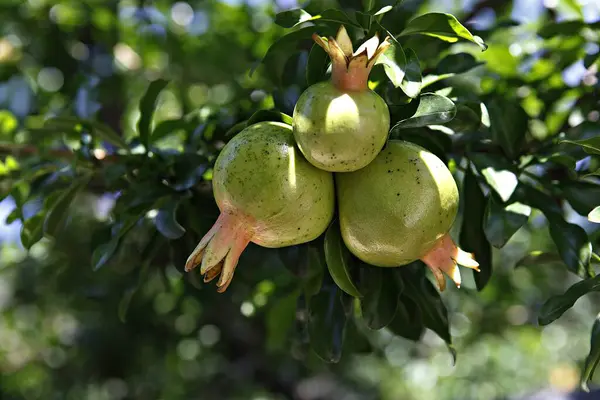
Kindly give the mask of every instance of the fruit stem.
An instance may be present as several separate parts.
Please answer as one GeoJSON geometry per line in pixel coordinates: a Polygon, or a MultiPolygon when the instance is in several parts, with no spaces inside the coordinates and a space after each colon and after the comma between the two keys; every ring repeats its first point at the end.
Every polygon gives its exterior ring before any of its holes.
{"type": "Polygon", "coordinates": [[[431,270],[437,282],[440,291],[445,291],[446,283],[443,273],[449,276],[460,289],[461,281],[460,271],[457,264],[473,269],[479,272],[479,265],[472,254],[464,251],[455,244],[449,234],[447,234],[440,238],[434,247],[421,259],[431,270]]]}
{"type": "Polygon", "coordinates": [[[253,235],[248,218],[235,213],[223,211],[213,226],[205,235],[188,258],[185,267],[185,272],[190,271],[201,264],[201,274],[204,275],[204,282],[206,283],[221,275],[217,283],[218,292],[223,293],[232,281],[234,272],[240,256],[251,240],[253,235]]]}

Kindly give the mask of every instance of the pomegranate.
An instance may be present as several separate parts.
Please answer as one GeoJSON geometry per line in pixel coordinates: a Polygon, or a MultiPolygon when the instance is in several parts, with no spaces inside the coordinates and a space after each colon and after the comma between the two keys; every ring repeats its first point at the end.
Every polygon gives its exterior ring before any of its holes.
{"type": "Polygon", "coordinates": [[[215,224],[201,240],[186,262],[186,272],[201,264],[201,272],[204,276],[204,281],[208,282],[221,274],[217,284],[219,292],[224,292],[230,283],[240,255],[250,242],[269,248],[289,246],[314,240],[324,232],[333,217],[334,209],[334,187],[332,174],[316,168],[306,161],[295,145],[291,126],[277,122],[260,122],[246,128],[236,136],[222,149],[215,163],[212,180],[214,197],[221,212],[215,224]]]}
{"type": "Polygon", "coordinates": [[[338,31],[336,39],[331,37],[327,39],[313,34],[313,40],[329,54],[332,64],[331,80],[314,84],[305,90],[298,100],[293,113],[293,125],[294,135],[299,148],[310,163],[319,168],[333,172],[348,172],[357,170],[369,164],[380,151],[386,142],[390,125],[390,116],[388,106],[378,94],[368,88],[368,76],[377,59],[390,45],[387,37],[381,44],[376,35],[364,43],[353,53],[352,43],[343,25],[338,31]]]}
{"type": "Polygon", "coordinates": [[[457,264],[477,270],[478,265],[473,256],[457,247],[448,233],[457,215],[459,193],[452,175],[444,163],[436,156],[420,146],[405,141],[391,140],[373,162],[363,169],[351,173],[337,174],[336,179],[340,224],[343,241],[351,252],[360,259],[372,265],[382,267],[394,267],[404,265],[419,259],[423,261],[432,271],[440,290],[444,291],[446,284],[442,272],[446,274],[460,287],[461,279],[457,264]]]}

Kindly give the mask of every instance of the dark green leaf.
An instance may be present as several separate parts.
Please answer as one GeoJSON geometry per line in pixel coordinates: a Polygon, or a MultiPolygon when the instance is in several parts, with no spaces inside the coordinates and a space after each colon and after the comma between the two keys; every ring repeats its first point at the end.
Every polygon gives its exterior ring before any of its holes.
{"type": "Polygon", "coordinates": [[[157,229],[164,237],[171,239],[177,239],[184,235],[186,231],[176,220],[176,213],[179,202],[175,200],[170,200],[167,204],[160,208],[155,218],[154,222],[157,229]]]}
{"type": "Polygon", "coordinates": [[[541,325],[548,325],[560,317],[565,312],[572,307],[579,298],[589,293],[600,291],[600,276],[596,276],[579,282],[571,286],[565,293],[549,298],[543,305],[540,311],[540,315],[538,319],[541,325]]]}
{"type": "Polygon", "coordinates": [[[421,311],[415,302],[409,297],[402,295],[400,297],[398,306],[395,317],[387,327],[392,333],[410,340],[419,341],[424,332],[425,328],[421,311]]]}
{"type": "Polygon", "coordinates": [[[351,256],[342,239],[338,222],[334,222],[329,227],[326,233],[324,247],[326,263],[330,274],[336,284],[344,291],[354,297],[361,297],[361,294],[353,282],[351,272],[351,256]]]}
{"type": "Polygon", "coordinates": [[[586,139],[574,141],[568,140],[561,141],[561,143],[567,143],[577,145],[581,147],[589,154],[593,154],[600,155],[600,135],[586,139]]]}
{"type": "Polygon", "coordinates": [[[414,34],[420,34],[434,37],[452,43],[456,42],[462,38],[477,44],[482,50],[486,50],[487,46],[480,37],[472,35],[453,15],[442,13],[428,13],[415,18],[408,22],[405,28],[398,36],[404,36],[414,34]]]}
{"type": "Polygon", "coordinates": [[[570,271],[578,275],[583,278],[593,276],[593,270],[590,262],[591,260],[592,246],[586,233],[580,226],[566,222],[565,220],[557,217],[551,217],[549,220],[549,230],[552,238],[558,249],[560,255],[570,271]]]}
{"type": "Polygon", "coordinates": [[[152,82],[148,87],[139,104],[140,117],[137,126],[141,144],[147,148],[150,140],[150,127],[159,96],[163,89],[168,85],[169,81],[161,79],[152,82]]]}
{"type": "Polygon", "coordinates": [[[56,238],[64,226],[66,220],[68,215],[71,204],[77,195],[85,186],[89,181],[92,175],[87,175],[73,182],[71,186],[63,191],[58,198],[48,209],[44,222],[44,233],[56,238]]]}
{"type": "Polygon", "coordinates": [[[322,285],[323,278],[325,271],[325,258],[323,252],[323,246],[318,247],[310,244],[308,246],[308,264],[307,273],[304,282],[304,293],[307,299],[318,293],[322,285]]]}
{"type": "Polygon", "coordinates": [[[96,121],[84,120],[73,117],[55,117],[46,121],[44,127],[50,129],[61,129],[80,130],[80,128],[88,130],[91,135],[98,137],[124,149],[128,148],[127,142],[118,134],[109,127],[102,123],[96,121]]]}
{"type": "Polygon", "coordinates": [[[485,64],[485,63],[477,61],[474,56],[468,53],[459,53],[455,54],[451,54],[445,57],[440,61],[436,67],[435,72],[436,75],[453,74],[458,74],[466,72],[478,66],[485,64]]]}
{"type": "Polygon", "coordinates": [[[512,196],[518,185],[518,179],[514,171],[514,167],[510,164],[502,157],[495,155],[483,153],[469,153],[468,157],[490,186],[500,197],[503,202],[507,202],[512,196]]]}
{"type": "Polygon", "coordinates": [[[21,242],[24,248],[29,250],[31,247],[42,239],[43,235],[44,215],[35,215],[29,219],[25,220],[22,225],[20,234],[21,242]]]}
{"type": "Polygon", "coordinates": [[[296,25],[311,19],[313,17],[303,9],[293,9],[278,13],[275,17],[274,23],[285,28],[291,28],[296,25]]]}
{"type": "Polygon", "coordinates": [[[321,291],[310,299],[308,326],[311,346],[315,353],[323,360],[330,363],[335,363],[340,360],[344,339],[347,320],[339,288],[335,285],[328,284],[323,287],[321,291]]]}
{"type": "Polygon", "coordinates": [[[307,85],[310,86],[323,80],[326,74],[327,69],[330,62],[329,55],[325,51],[325,50],[318,45],[314,44],[309,54],[307,63],[306,72],[306,77],[307,85]]]}
{"type": "Polygon", "coordinates": [[[541,251],[533,251],[523,258],[516,263],[515,267],[528,266],[537,266],[545,264],[554,263],[559,263],[563,264],[563,261],[560,255],[556,253],[545,253],[541,251]]]}
{"type": "Polygon", "coordinates": [[[596,223],[600,223],[600,206],[598,206],[592,210],[588,215],[589,222],[590,221],[596,223]]]}
{"type": "Polygon", "coordinates": [[[552,22],[545,25],[538,31],[538,35],[546,39],[552,38],[559,35],[566,35],[568,36],[579,35],[580,31],[587,24],[582,20],[569,20],[571,21],[552,22]]]}
{"type": "Polygon", "coordinates": [[[406,60],[405,75],[400,85],[400,87],[406,95],[412,98],[416,98],[420,93],[421,89],[422,79],[420,64],[419,60],[415,52],[411,49],[407,49],[406,54],[406,60]]]}
{"type": "Polygon", "coordinates": [[[119,245],[120,239],[132,229],[137,223],[141,217],[140,215],[134,215],[129,217],[123,222],[113,226],[114,231],[110,241],[99,246],[95,249],[92,255],[92,267],[95,271],[105,265],[115,253],[119,245]]]}
{"type": "Polygon", "coordinates": [[[267,335],[266,346],[269,352],[284,348],[289,337],[290,331],[293,327],[296,319],[296,305],[298,300],[299,292],[295,291],[283,297],[276,300],[267,312],[265,324],[266,324],[267,335]]]}
{"type": "Polygon", "coordinates": [[[515,200],[529,205],[540,210],[545,214],[547,218],[555,218],[562,219],[562,209],[552,197],[536,188],[520,181],[514,193],[515,200]]]}
{"type": "Polygon", "coordinates": [[[560,184],[560,188],[565,198],[577,213],[581,215],[587,215],[596,207],[600,204],[600,185],[586,182],[581,182],[571,181],[560,184]]]}
{"type": "Polygon", "coordinates": [[[247,122],[247,126],[250,126],[259,122],[268,121],[281,122],[290,125],[292,124],[292,118],[288,115],[278,111],[278,110],[273,109],[271,110],[260,110],[256,112],[251,116],[247,122]]]}
{"type": "Polygon", "coordinates": [[[577,160],[574,158],[565,154],[556,153],[549,156],[540,158],[539,161],[541,163],[546,163],[550,162],[556,164],[565,166],[571,170],[575,170],[577,160]]]}
{"type": "Polygon", "coordinates": [[[584,367],[582,372],[581,379],[581,388],[588,393],[589,389],[587,383],[587,382],[593,378],[594,372],[597,366],[600,362],[600,315],[598,315],[595,320],[591,331],[590,346],[590,352],[586,358],[584,367]]]}
{"type": "Polygon", "coordinates": [[[475,105],[471,106],[464,104],[456,104],[457,109],[455,117],[451,121],[446,124],[447,127],[458,133],[471,133],[478,130],[482,125],[482,116],[480,107],[474,107],[477,103],[475,105]]]}
{"type": "Polygon", "coordinates": [[[486,285],[492,274],[492,252],[490,244],[486,237],[484,229],[484,217],[486,205],[486,199],[478,184],[477,180],[471,168],[467,168],[463,182],[462,193],[462,199],[464,199],[463,214],[463,220],[459,240],[461,246],[463,250],[473,253],[479,265],[480,272],[473,271],[475,282],[478,290],[482,290],[486,285]]]}
{"type": "Polygon", "coordinates": [[[189,134],[193,129],[192,125],[183,119],[176,119],[172,120],[165,120],[157,124],[153,130],[150,138],[149,143],[154,143],[171,135],[179,131],[183,131],[189,134]]]}
{"type": "Polygon", "coordinates": [[[453,119],[456,112],[456,106],[451,100],[444,96],[432,93],[424,93],[419,98],[419,104],[415,113],[409,118],[399,121],[391,130],[392,132],[398,129],[421,127],[431,125],[437,125],[446,123],[453,119]]]}
{"type": "Polygon", "coordinates": [[[390,269],[379,268],[361,263],[360,274],[360,292],[364,295],[361,299],[361,304],[362,316],[366,324],[370,329],[379,330],[388,325],[394,318],[398,305],[398,301],[402,291],[396,280],[394,271],[390,269]]]}
{"type": "Polygon", "coordinates": [[[366,31],[370,31],[373,20],[373,16],[371,14],[365,13],[359,11],[355,11],[355,18],[361,27],[366,31]]]}
{"type": "Polygon", "coordinates": [[[520,151],[525,139],[525,135],[528,127],[528,116],[518,102],[497,97],[485,103],[489,114],[491,126],[492,140],[497,144],[501,146],[507,156],[512,159],[516,158],[520,151]]]}
{"type": "Polygon", "coordinates": [[[446,163],[448,154],[451,150],[452,142],[448,135],[440,131],[424,128],[415,128],[411,129],[401,129],[393,131],[390,135],[390,139],[399,139],[411,142],[419,145],[430,151],[446,163]]]}
{"type": "Polygon", "coordinates": [[[235,136],[246,128],[248,123],[248,120],[247,120],[236,123],[232,127],[228,129],[224,136],[229,138],[235,136]]]}
{"type": "Polygon", "coordinates": [[[438,292],[422,271],[426,268],[422,262],[416,262],[411,265],[403,267],[398,270],[402,277],[404,284],[404,293],[417,304],[421,312],[425,326],[433,331],[450,346],[452,342],[447,311],[438,292]]]}
{"type": "Polygon", "coordinates": [[[593,54],[587,54],[584,58],[584,65],[586,69],[589,69],[592,65],[596,64],[600,67],[600,51],[593,54]]]}
{"type": "Polygon", "coordinates": [[[484,222],[484,231],[487,238],[492,245],[498,248],[502,248],[508,241],[527,221],[531,213],[531,209],[529,206],[516,202],[506,206],[494,197],[496,196],[489,196],[488,203],[485,211],[484,222]]]}
{"type": "Polygon", "coordinates": [[[399,42],[392,40],[391,44],[385,52],[378,57],[375,64],[382,64],[387,76],[395,87],[401,87],[406,71],[406,67],[407,61],[406,56],[399,42]]]}

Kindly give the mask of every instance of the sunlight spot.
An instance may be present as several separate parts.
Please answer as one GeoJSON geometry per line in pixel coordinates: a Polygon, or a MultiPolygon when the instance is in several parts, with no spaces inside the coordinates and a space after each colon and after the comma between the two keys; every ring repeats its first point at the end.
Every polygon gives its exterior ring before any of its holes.
{"type": "Polygon", "coordinates": [[[51,92],[55,92],[59,90],[63,86],[64,82],[64,77],[61,71],[56,68],[51,67],[47,68],[43,68],[39,73],[37,79],[39,85],[44,91],[51,92]]]}
{"type": "Polygon", "coordinates": [[[185,339],[180,341],[177,347],[177,352],[180,358],[184,360],[193,360],[198,356],[200,352],[200,348],[199,344],[196,340],[192,339],[185,339]]]}
{"type": "Polygon", "coordinates": [[[297,188],[296,187],[296,181],[295,160],[295,149],[293,146],[289,146],[288,149],[288,159],[289,163],[288,168],[288,178],[289,182],[293,189],[297,188]]]}
{"type": "Polygon", "coordinates": [[[126,44],[122,43],[118,43],[114,48],[114,55],[118,65],[128,70],[135,70],[140,68],[142,62],[140,57],[131,47],[126,44]]]}
{"type": "Polygon", "coordinates": [[[204,346],[209,347],[213,346],[219,341],[220,337],[220,332],[218,328],[214,325],[205,325],[200,329],[199,334],[199,338],[201,342],[204,346]]]}
{"type": "Polygon", "coordinates": [[[253,315],[255,311],[255,308],[253,304],[247,301],[241,304],[240,310],[243,315],[247,317],[249,317],[253,315]]]}
{"type": "Polygon", "coordinates": [[[360,113],[358,107],[351,96],[344,94],[336,98],[331,101],[327,110],[325,122],[326,126],[326,131],[332,130],[334,126],[338,125],[339,121],[345,121],[347,126],[354,126],[359,124],[359,115],[360,113]],[[335,119],[329,118],[331,116],[335,116],[335,119]]]}
{"type": "Polygon", "coordinates": [[[194,11],[188,3],[184,2],[177,2],[172,6],[171,11],[171,17],[176,24],[181,26],[185,26],[189,25],[192,21],[194,17],[194,11]]]}

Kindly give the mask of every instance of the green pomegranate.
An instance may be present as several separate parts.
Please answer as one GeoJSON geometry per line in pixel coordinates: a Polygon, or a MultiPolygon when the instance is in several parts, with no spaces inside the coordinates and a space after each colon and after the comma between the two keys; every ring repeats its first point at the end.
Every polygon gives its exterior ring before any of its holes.
{"type": "Polygon", "coordinates": [[[386,142],[390,125],[390,115],[386,102],[377,94],[368,88],[368,76],[378,57],[389,47],[390,43],[387,38],[380,44],[377,35],[368,40],[354,53],[351,41],[343,25],[338,32],[336,39],[332,38],[326,39],[315,34],[312,39],[330,55],[332,66],[331,81],[321,82],[313,85],[303,92],[298,100],[293,113],[293,125],[294,135],[299,148],[310,163],[321,169],[333,172],[350,172],[365,167],[376,157],[386,142]]]}
{"type": "Polygon", "coordinates": [[[334,186],[332,174],[316,168],[307,162],[295,146],[291,126],[276,122],[260,122],[246,128],[236,136],[222,149],[215,163],[213,174],[213,193],[221,213],[214,225],[202,239],[188,259],[185,268],[187,272],[200,264],[205,283],[222,274],[217,284],[219,293],[225,291],[232,279],[239,257],[248,244],[252,242],[264,247],[273,248],[295,245],[313,240],[323,233],[331,221],[334,211],[334,186]]]}
{"type": "Polygon", "coordinates": [[[445,287],[444,271],[460,287],[460,274],[456,263],[478,270],[478,265],[472,255],[463,251],[455,245],[448,233],[456,217],[459,200],[459,193],[452,175],[444,163],[436,156],[420,146],[405,141],[391,140],[373,162],[361,170],[335,175],[338,199],[340,224],[343,241],[351,252],[366,263],[381,267],[397,267],[420,259],[431,269],[442,291],[445,287]]]}

